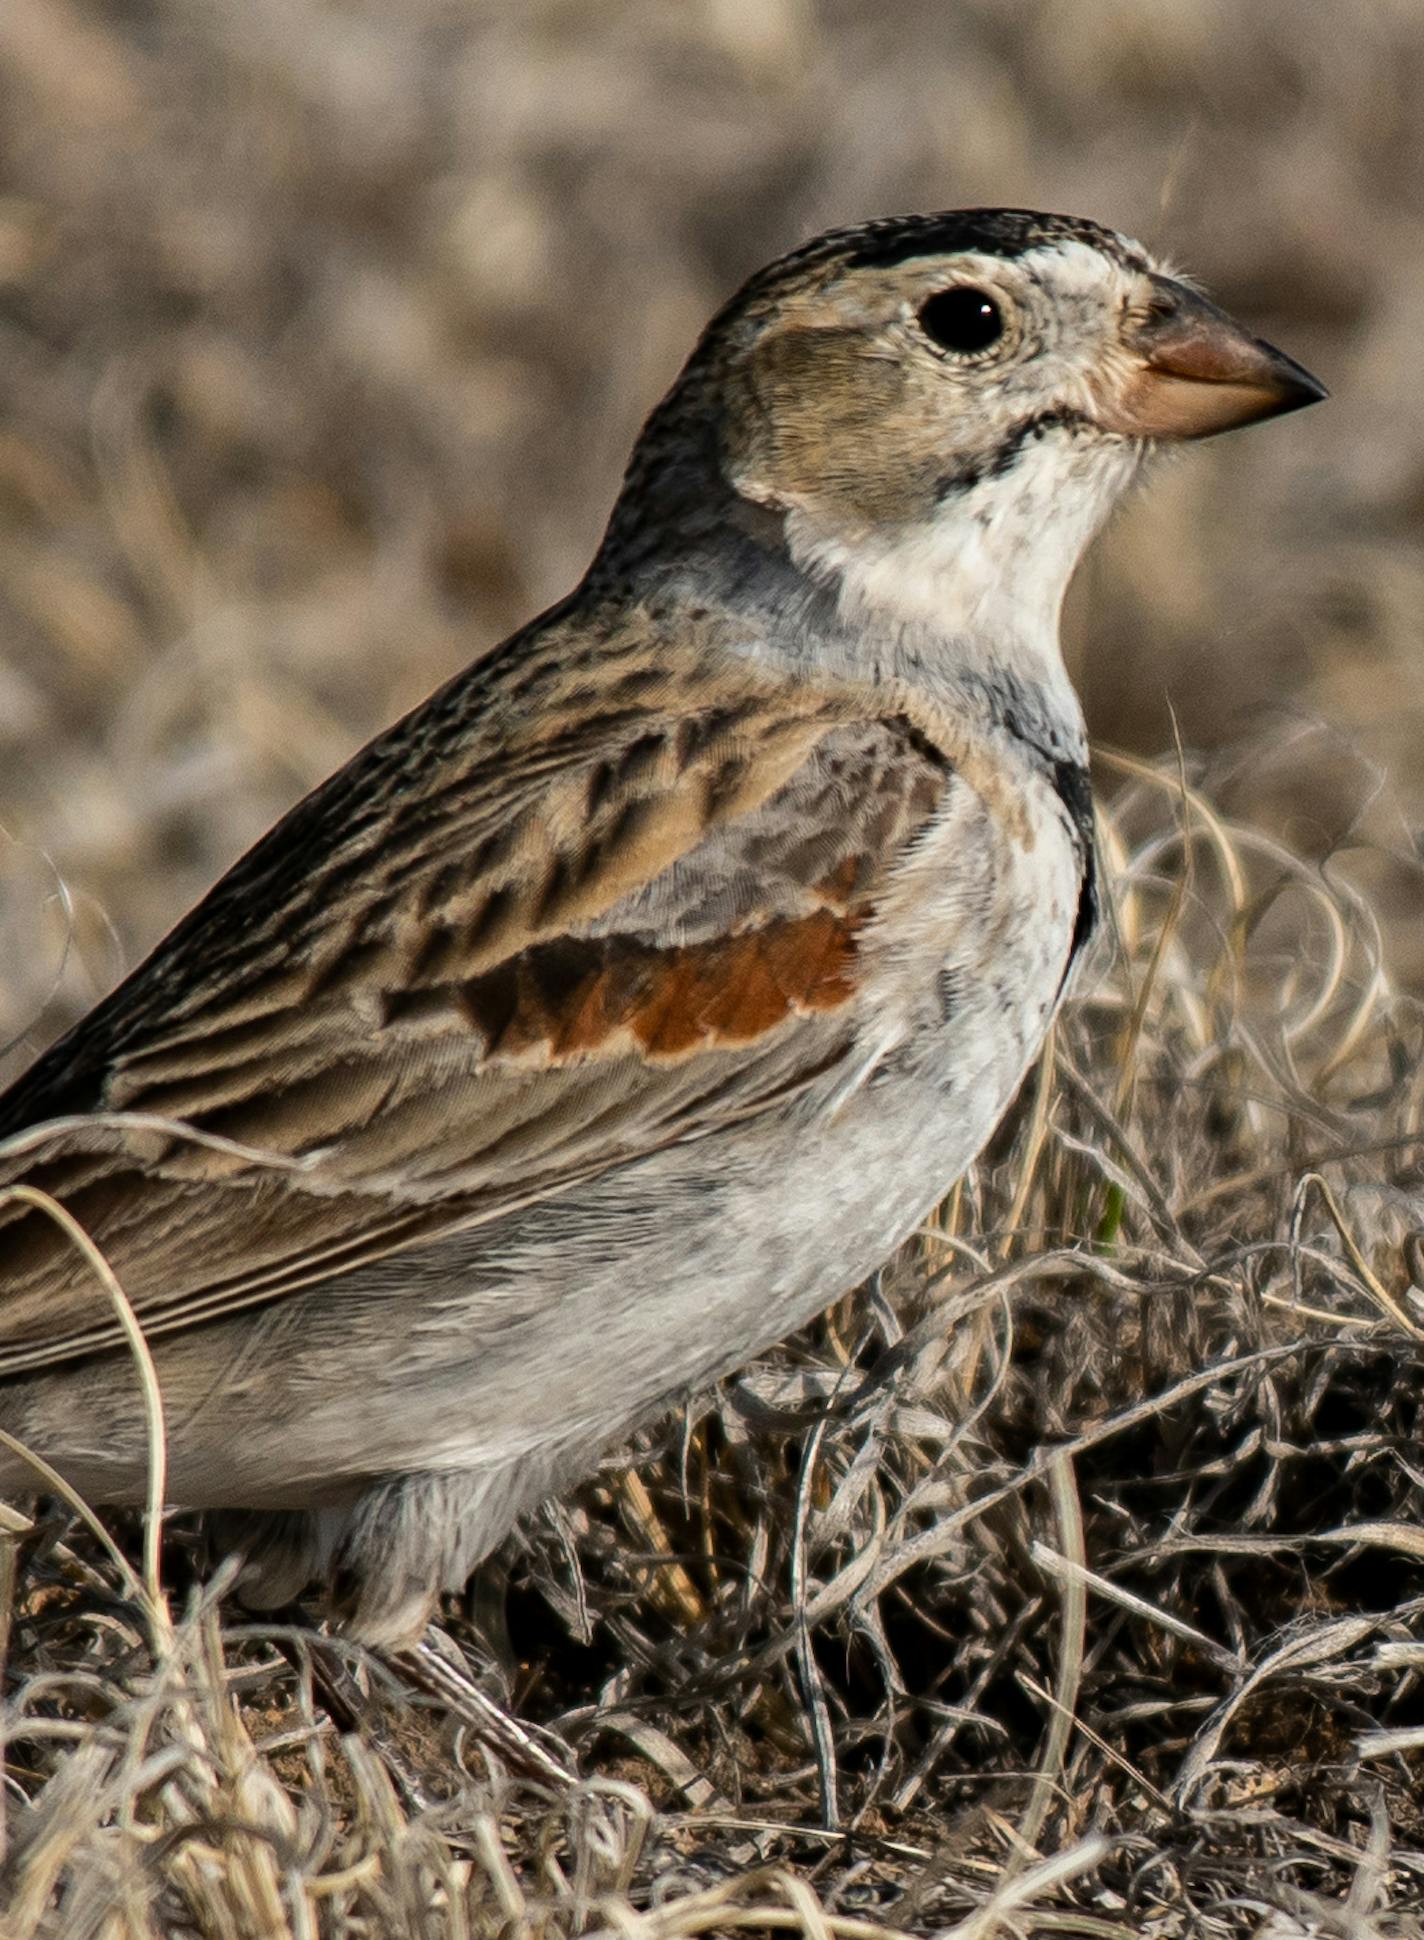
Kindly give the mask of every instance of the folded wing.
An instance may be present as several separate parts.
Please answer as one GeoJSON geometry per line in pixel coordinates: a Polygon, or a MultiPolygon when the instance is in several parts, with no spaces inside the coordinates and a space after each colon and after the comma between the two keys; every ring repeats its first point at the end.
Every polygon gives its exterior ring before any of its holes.
{"type": "MultiPolygon", "coordinates": [[[[947,760],[916,726],[843,689],[775,690],[752,675],[707,674],[707,656],[609,644],[580,663],[555,625],[439,694],[303,803],[230,872],[139,969],[0,1100],[1,1184],[25,1182],[61,1199],[105,1252],[148,1334],[191,1325],[344,1273],[413,1243],[490,1221],[622,1163],[762,1111],[841,1068],[852,1052],[864,933],[883,883],[951,784],[947,760]]],[[[14,1202],[0,1213],[0,1377],[119,1344],[109,1298],[44,1214],[14,1202]]]]}

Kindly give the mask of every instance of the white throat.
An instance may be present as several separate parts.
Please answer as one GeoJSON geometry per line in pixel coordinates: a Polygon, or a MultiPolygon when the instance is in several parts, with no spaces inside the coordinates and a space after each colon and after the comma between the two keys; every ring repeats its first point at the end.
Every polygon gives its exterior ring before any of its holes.
{"type": "Polygon", "coordinates": [[[1049,706],[1081,734],[1080,711],[1062,660],[1059,629],[1062,606],[1073,571],[1137,467],[1140,453],[1133,446],[1073,445],[1054,432],[1025,446],[1011,470],[954,494],[923,520],[851,533],[825,531],[808,511],[792,509],[785,530],[792,557],[804,572],[837,588],[839,610],[850,637],[865,639],[878,675],[897,675],[919,683],[935,678],[951,689],[965,682],[1003,679],[1041,689],[1049,706]]]}

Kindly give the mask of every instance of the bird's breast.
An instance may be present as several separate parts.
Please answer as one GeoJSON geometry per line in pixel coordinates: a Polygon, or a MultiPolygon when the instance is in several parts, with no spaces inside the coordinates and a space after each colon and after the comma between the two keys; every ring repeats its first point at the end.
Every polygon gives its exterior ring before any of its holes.
{"type": "Polygon", "coordinates": [[[884,1032],[888,1049],[878,1076],[913,1073],[963,1096],[972,1088],[1002,1111],[1053,1016],[1075,950],[1082,940],[1089,854],[1087,840],[1050,773],[1026,762],[985,786],[957,777],[948,785],[943,803],[896,871],[865,940],[866,968],[863,992],[867,1030],[884,1032]]]}

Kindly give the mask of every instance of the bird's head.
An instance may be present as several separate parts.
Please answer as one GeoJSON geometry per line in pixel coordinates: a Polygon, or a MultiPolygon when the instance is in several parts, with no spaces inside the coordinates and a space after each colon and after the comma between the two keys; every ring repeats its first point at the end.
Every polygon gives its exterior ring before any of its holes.
{"type": "MultiPolygon", "coordinates": [[[[685,482],[714,475],[751,514],[773,517],[797,566],[839,588],[844,605],[937,614],[957,632],[988,604],[1002,625],[1019,609],[1027,625],[1052,625],[1075,562],[1153,445],[1206,436],[1311,403],[1326,393],[1303,368],[1247,331],[1126,238],[1083,219],[1008,210],[973,210],[879,221],[823,236],[754,276],[714,320],[662,411],[655,414],[629,480],[634,492],[675,485],[678,451],[703,460],[680,467],[685,482]]],[[[714,491],[706,496],[712,517],[727,515],[714,491]]]]}

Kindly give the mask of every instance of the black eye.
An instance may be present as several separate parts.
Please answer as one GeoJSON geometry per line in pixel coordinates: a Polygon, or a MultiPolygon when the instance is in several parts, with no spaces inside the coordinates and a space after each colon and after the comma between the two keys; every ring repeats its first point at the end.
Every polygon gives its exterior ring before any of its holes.
{"type": "Polygon", "coordinates": [[[932,341],[947,350],[962,354],[978,353],[995,343],[1003,333],[1004,321],[998,303],[983,290],[970,286],[955,286],[931,296],[918,311],[920,324],[932,341]]]}

